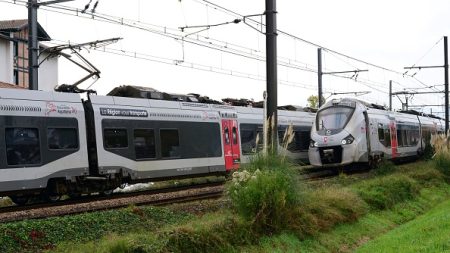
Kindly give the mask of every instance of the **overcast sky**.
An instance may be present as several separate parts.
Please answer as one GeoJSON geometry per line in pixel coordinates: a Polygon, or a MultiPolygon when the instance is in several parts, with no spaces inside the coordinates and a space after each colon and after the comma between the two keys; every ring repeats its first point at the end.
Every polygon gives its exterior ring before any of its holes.
{"type": "MultiPolygon", "coordinates": [[[[213,27],[209,30],[197,32],[201,29],[185,29],[183,34],[178,28],[183,26],[210,25],[231,21],[237,18],[201,0],[142,0],[112,1],[100,0],[95,13],[111,15],[111,19],[124,18],[124,23],[153,29],[151,31],[103,22],[98,17],[79,13],[77,17],[68,15],[76,12],[40,8],[37,20],[54,40],[53,43],[71,42],[75,43],[122,36],[123,40],[104,48],[110,53],[83,49],[82,54],[101,70],[101,78],[91,87],[103,95],[118,85],[141,85],[172,93],[199,93],[217,99],[228,97],[261,100],[265,84],[265,64],[261,59],[265,54],[265,39],[263,34],[242,23],[213,27]],[[165,26],[166,31],[185,38],[185,42],[156,33],[164,31],[165,26]],[[111,52],[136,56],[147,60],[116,55],[111,52]],[[47,10],[56,10],[67,14],[51,12],[47,10]]],[[[277,2],[278,29],[350,56],[400,72],[404,72],[403,67],[414,65],[443,65],[443,36],[448,34],[450,26],[450,1],[440,0],[421,1],[417,0],[380,0],[374,1],[342,0],[284,1],[277,2]]],[[[328,92],[359,91],[372,91],[360,98],[381,104],[388,104],[388,80],[394,80],[394,91],[415,87],[420,88],[431,85],[442,85],[444,81],[443,69],[421,70],[415,75],[415,79],[377,68],[328,52],[323,52],[323,60],[326,71],[338,71],[360,69],[370,70],[358,75],[357,80],[324,76],[324,89],[328,92]]],[[[317,74],[305,70],[317,70],[317,47],[281,34],[278,36],[279,74],[279,104],[305,105],[307,96],[317,93],[317,74]]],[[[262,14],[265,8],[264,1],[211,0],[211,2],[243,15],[262,14]]],[[[26,18],[27,12],[26,7],[3,2],[13,0],[1,0],[0,5],[0,17],[5,20],[26,18]]],[[[76,66],[60,59],[59,83],[73,83],[84,75],[76,66]]],[[[443,95],[416,95],[410,104],[430,104],[443,103],[443,95]]],[[[76,0],[62,5],[82,9],[90,0],[76,0]]],[[[91,79],[80,86],[84,88],[92,84],[91,79]]],[[[394,107],[400,108],[398,99],[394,98],[394,107]]],[[[433,111],[444,111],[437,107],[433,111]]],[[[418,71],[410,71],[411,75],[418,71]]],[[[257,30],[262,28],[254,25],[257,30]]]]}

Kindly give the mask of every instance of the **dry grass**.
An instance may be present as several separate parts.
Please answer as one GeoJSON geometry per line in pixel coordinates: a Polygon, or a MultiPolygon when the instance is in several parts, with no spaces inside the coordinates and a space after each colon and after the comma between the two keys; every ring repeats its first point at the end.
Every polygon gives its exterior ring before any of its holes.
{"type": "Polygon", "coordinates": [[[450,177],[450,138],[443,134],[439,134],[441,135],[432,135],[431,140],[430,142],[433,147],[435,151],[435,153],[432,158],[433,158],[434,163],[435,167],[445,175],[450,177]]]}

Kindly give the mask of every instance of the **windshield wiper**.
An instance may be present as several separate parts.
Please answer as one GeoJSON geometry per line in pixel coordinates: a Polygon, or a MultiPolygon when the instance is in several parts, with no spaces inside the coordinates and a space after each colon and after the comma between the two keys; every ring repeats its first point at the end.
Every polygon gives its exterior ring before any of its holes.
{"type": "Polygon", "coordinates": [[[321,120],[322,126],[322,130],[323,128],[326,132],[327,131],[329,130],[325,127],[323,119],[321,120]]]}

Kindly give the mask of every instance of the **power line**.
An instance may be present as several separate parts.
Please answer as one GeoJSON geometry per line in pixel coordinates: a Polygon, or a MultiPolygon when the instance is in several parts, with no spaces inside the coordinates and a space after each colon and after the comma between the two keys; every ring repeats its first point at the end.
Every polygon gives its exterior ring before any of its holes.
{"type": "MultiPolygon", "coordinates": [[[[362,60],[356,58],[339,52],[320,45],[316,43],[310,41],[299,37],[284,31],[278,29],[277,31],[278,33],[295,39],[315,47],[322,48],[322,49],[331,53],[334,53],[352,60],[366,64],[373,67],[401,75],[404,75],[401,72],[391,69],[375,64],[362,60]]],[[[225,13],[239,17],[243,18],[245,16],[241,14],[224,7],[214,3],[208,0],[194,0],[192,1],[198,2],[200,1],[213,6],[225,13]]],[[[258,25],[265,26],[263,23],[250,18],[246,19],[249,20],[253,22],[258,25]]]]}
{"type": "MultiPolygon", "coordinates": [[[[198,70],[227,75],[259,81],[266,81],[265,77],[258,75],[253,74],[230,69],[221,68],[209,65],[206,65],[193,62],[186,62],[188,61],[181,62],[177,59],[166,58],[152,55],[135,51],[131,51],[127,50],[102,47],[104,48],[90,48],[90,50],[121,56],[134,58],[159,63],[170,65],[174,65],[180,67],[189,68],[198,70]]],[[[316,86],[307,84],[285,80],[279,80],[280,84],[287,86],[299,88],[310,89],[316,86]]],[[[60,43],[50,42],[45,42],[54,45],[60,45],[60,43]]],[[[63,43],[66,41],[53,39],[57,41],[63,43]]]]}

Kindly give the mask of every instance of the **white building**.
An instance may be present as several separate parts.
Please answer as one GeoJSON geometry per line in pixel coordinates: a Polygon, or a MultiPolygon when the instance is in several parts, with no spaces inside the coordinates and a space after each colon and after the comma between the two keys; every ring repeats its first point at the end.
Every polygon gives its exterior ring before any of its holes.
{"type": "MultiPolygon", "coordinates": [[[[28,47],[27,43],[28,39],[28,22],[25,18],[24,20],[14,20],[0,21],[0,82],[13,84],[20,87],[28,88],[28,47]]],[[[40,44],[38,83],[38,90],[52,91],[55,86],[58,85],[58,57],[47,58],[48,54],[46,54],[44,45],[40,44]]],[[[49,41],[51,39],[44,29],[38,24],[38,41],[49,41]]]]}

